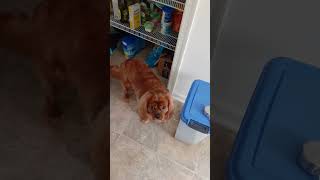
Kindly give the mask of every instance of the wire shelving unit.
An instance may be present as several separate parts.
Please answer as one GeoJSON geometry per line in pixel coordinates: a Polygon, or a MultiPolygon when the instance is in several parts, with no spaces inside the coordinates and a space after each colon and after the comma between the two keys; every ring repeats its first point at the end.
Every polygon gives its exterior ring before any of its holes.
{"type": "MultiPolygon", "coordinates": [[[[177,44],[178,33],[173,33],[170,35],[164,35],[158,31],[149,32],[145,31],[143,26],[140,27],[136,29],[130,29],[129,24],[123,23],[115,19],[111,16],[110,17],[110,25],[113,27],[126,32],[134,35],[141,38],[158,45],[163,46],[163,47],[173,51],[175,50],[176,42],[177,44]]],[[[178,10],[183,11],[185,2],[185,0],[151,0],[158,3],[164,5],[174,8],[178,10]]]]}

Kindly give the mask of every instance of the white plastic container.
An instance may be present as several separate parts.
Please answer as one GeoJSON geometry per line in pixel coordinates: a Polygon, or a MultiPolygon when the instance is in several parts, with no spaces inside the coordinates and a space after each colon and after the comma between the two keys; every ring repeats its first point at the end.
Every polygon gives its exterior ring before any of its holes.
{"type": "Polygon", "coordinates": [[[186,100],[181,113],[180,120],[178,127],[176,131],[175,138],[187,144],[197,144],[210,135],[210,113],[207,111],[211,111],[208,107],[210,106],[210,84],[206,82],[199,80],[195,80],[190,89],[186,100]]]}
{"type": "Polygon", "coordinates": [[[204,139],[209,136],[209,134],[205,134],[191,128],[182,120],[180,120],[179,123],[178,127],[176,131],[175,138],[187,144],[196,144],[200,142],[204,139]]]}

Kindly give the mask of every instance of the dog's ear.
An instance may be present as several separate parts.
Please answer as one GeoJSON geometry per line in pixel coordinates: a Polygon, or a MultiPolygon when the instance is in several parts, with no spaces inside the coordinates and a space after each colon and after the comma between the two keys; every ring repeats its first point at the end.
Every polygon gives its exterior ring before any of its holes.
{"type": "Polygon", "coordinates": [[[170,93],[171,92],[167,92],[168,106],[168,111],[166,113],[166,119],[168,119],[172,118],[172,117],[174,113],[174,106],[173,99],[170,93]]]}
{"type": "Polygon", "coordinates": [[[148,113],[148,103],[151,97],[152,97],[152,93],[150,93],[149,91],[147,92],[139,99],[138,106],[138,113],[142,121],[146,121],[150,120],[151,117],[150,116],[148,113]]]}

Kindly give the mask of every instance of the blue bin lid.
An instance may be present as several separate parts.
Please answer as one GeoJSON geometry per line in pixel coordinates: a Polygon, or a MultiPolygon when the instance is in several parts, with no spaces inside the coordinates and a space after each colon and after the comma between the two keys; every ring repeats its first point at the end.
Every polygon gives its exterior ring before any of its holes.
{"type": "Polygon", "coordinates": [[[233,148],[230,159],[228,169],[228,174],[229,180],[315,180],[319,178],[308,174],[299,164],[299,159],[303,144],[307,141],[312,140],[320,140],[320,70],[310,65],[303,64],[287,58],[276,58],[266,65],[261,75],[244,117],[233,148]]]}
{"type": "Polygon", "coordinates": [[[194,129],[203,133],[210,133],[210,120],[204,113],[204,107],[208,105],[210,105],[210,84],[207,82],[200,80],[195,80],[192,84],[191,88],[190,89],[181,113],[181,119],[190,127],[194,129]]]}

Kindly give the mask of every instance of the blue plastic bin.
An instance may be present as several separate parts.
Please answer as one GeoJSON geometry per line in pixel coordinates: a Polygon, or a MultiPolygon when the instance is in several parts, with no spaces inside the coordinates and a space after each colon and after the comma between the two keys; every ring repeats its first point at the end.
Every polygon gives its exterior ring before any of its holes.
{"type": "Polygon", "coordinates": [[[133,58],[140,50],[144,48],[145,44],[145,40],[142,39],[134,36],[132,35],[128,35],[124,37],[123,37],[121,42],[122,44],[123,51],[126,58],[129,59],[133,58]]]}
{"type": "Polygon", "coordinates": [[[306,141],[313,140],[320,140],[320,70],[310,65],[303,64],[287,58],[276,58],[266,65],[261,75],[248,107],[236,139],[229,161],[227,175],[229,180],[315,180],[319,178],[308,174],[300,165],[299,159],[302,146],[306,141]]]}
{"type": "Polygon", "coordinates": [[[210,134],[210,118],[205,114],[204,109],[206,106],[210,106],[210,84],[204,81],[200,80],[195,80],[192,85],[189,91],[188,95],[181,112],[181,117],[176,133],[175,137],[181,141],[190,144],[196,144],[202,140],[210,134]]]}

